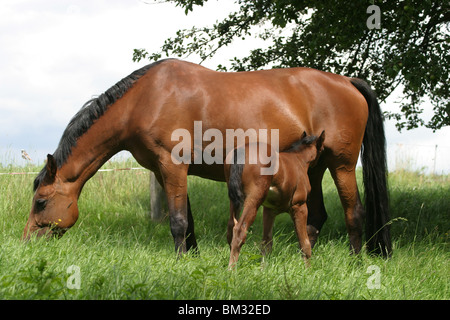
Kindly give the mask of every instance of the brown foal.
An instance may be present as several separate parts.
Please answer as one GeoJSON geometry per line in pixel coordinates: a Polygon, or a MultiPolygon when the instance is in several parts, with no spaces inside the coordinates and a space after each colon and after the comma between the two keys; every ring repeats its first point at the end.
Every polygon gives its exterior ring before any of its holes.
{"type": "Polygon", "coordinates": [[[264,174],[262,169],[268,166],[260,161],[249,161],[251,154],[248,143],[240,148],[245,148],[245,162],[237,160],[237,148],[230,154],[224,167],[226,180],[228,185],[230,204],[230,217],[228,225],[227,239],[231,249],[229,264],[229,268],[233,268],[237,262],[241,247],[245,242],[248,230],[255,220],[258,208],[263,205],[264,211],[263,253],[272,249],[272,232],[275,216],[283,212],[289,212],[293,221],[301,250],[306,261],[311,257],[311,245],[307,231],[307,221],[308,211],[306,201],[311,188],[308,176],[308,169],[314,165],[323,149],[325,134],[324,130],[319,137],[309,136],[304,132],[300,140],[295,143],[287,150],[279,153],[275,150],[271,150],[272,159],[279,163],[270,174],[264,174]],[[239,217],[240,210],[243,205],[243,214],[239,217]],[[230,165],[232,155],[234,159],[230,165]]]}

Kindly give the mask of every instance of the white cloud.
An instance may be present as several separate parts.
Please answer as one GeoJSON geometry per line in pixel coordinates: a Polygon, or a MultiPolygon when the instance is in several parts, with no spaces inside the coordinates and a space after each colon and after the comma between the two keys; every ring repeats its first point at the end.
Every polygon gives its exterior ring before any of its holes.
{"type": "MultiPolygon", "coordinates": [[[[183,9],[169,4],[146,4],[142,1],[100,0],[93,1],[3,0],[0,5],[0,98],[0,148],[19,149],[23,147],[36,150],[41,158],[48,152],[53,152],[67,123],[80,107],[93,95],[99,94],[128,74],[148,62],[132,63],[132,48],[146,48],[150,51],[156,51],[167,37],[173,36],[178,29],[209,25],[225,17],[238,7],[231,1],[210,1],[202,8],[197,8],[194,13],[186,16],[183,9]]],[[[412,139],[434,145],[435,141],[449,145],[443,133],[448,136],[449,131],[445,129],[433,135],[425,129],[410,131],[400,135],[388,123],[387,128],[388,142],[395,143],[412,139]]],[[[251,38],[244,41],[237,41],[235,46],[227,48],[205,66],[214,68],[219,63],[226,64],[233,55],[244,55],[255,43],[251,38]]],[[[195,62],[195,57],[189,57],[195,62]]]]}
{"type": "Polygon", "coordinates": [[[174,35],[176,30],[201,23],[208,25],[225,16],[234,5],[230,0],[219,6],[214,1],[196,11],[195,15],[185,15],[183,8],[176,8],[171,4],[147,4],[142,1],[132,1],[108,0],[98,1],[3,0],[0,5],[0,106],[0,147],[18,150],[22,147],[36,150],[42,156],[54,150],[65,127],[69,120],[84,103],[94,95],[100,94],[119,80],[148,62],[132,63],[132,48],[146,48],[150,51],[156,51],[167,37],[174,35]]]}

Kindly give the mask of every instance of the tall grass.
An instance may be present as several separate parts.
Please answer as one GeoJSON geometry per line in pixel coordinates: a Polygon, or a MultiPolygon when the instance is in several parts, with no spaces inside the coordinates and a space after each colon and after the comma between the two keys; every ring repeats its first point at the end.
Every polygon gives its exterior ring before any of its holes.
{"type": "MultiPolygon", "coordinates": [[[[173,241],[167,220],[159,224],[149,220],[149,174],[145,171],[98,172],[86,185],[79,200],[80,217],[76,225],[60,240],[39,240],[25,243],[20,240],[31,205],[33,175],[0,175],[0,299],[449,299],[449,250],[450,176],[429,176],[408,172],[392,172],[389,179],[393,219],[398,218],[391,224],[394,252],[392,259],[385,260],[362,253],[356,256],[350,256],[342,208],[330,175],[326,175],[323,183],[326,206],[329,216],[314,250],[310,268],[305,267],[299,254],[297,242],[289,216],[281,215],[276,219],[273,252],[265,258],[260,255],[259,247],[262,231],[262,220],[259,214],[243,247],[237,270],[231,272],[227,270],[229,250],[226,240],[226,226],[228,218],[228,202],[225,184],[189,176],[188,185],[201,256],[187,255],[180,259],[176,258],[173,241]],[[73,274],[67,270],[72,265],[79,266],[81,289],[69,289],[68,282],[73,274]],[[370,284],[374,276],[379,277],[379,286],[374,288],[370,284]]],[[[131,159],[125,163],[109,162],[106,167],[138,166],[131,159]]],[[[21,168],[1,168],[2,173],[6,170],[17,171],[21,168]]],[[[28,167],[29,172],[41,169],[28,167]]]]}

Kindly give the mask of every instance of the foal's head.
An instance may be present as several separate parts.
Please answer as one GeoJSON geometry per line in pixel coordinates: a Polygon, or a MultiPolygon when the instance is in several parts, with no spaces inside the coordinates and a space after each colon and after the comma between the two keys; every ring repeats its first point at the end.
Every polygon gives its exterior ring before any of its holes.
{"type": "Polygon", "coordinates": [[[319,157],[324,148],[325,131],[323,131],[319,137],[313,135],[309,136],[304,132],[299,140],[292,144],[289,149],[286,150],[286,152],[294,153],[298,153],[305,162],[307,163],[309,167],[313,167],[316,164],[319,157]]]}

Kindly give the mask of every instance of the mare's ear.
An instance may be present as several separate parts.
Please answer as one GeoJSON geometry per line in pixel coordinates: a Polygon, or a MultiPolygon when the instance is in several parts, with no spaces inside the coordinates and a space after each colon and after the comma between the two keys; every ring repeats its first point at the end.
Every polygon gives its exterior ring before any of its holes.
{"type": "Polygon", "coordinates": [[[50,154],[48,154],[47,157],[46,169],[46,173],[44,179],[45,184],[51,184],[55,181],[57,169],[57,165],[55,160],[53,156],[50,154]]]}
{"type": "Polygon", "coordinates": [[[318,138],[316,142],[317,151],[318,150],[320,150],[320,152],[323,148],[323,144],[325,139],[325,130],[323,130],[321,134],[318,138]]]}
{"type": "Polygon", "coordinates": [[[304,131],[301,136],[300,140],[304,139],[307,135],[306,131],[304,131]]]}

